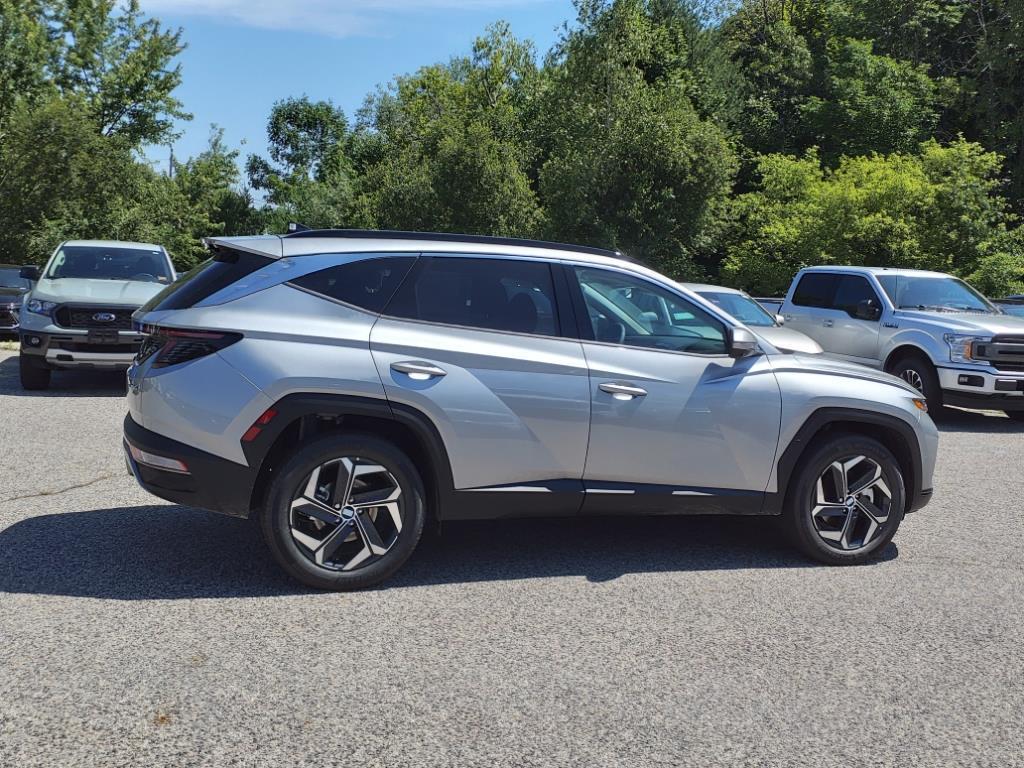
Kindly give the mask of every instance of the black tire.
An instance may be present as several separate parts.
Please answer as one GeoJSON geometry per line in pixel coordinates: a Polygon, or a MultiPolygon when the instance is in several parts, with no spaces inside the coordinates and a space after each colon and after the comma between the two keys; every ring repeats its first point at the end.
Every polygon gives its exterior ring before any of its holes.
{"type": "Polygon", "coordinates": [[[922,355],[913,354],[902,357],[890,365],[889,372],[903,379],[920,391],[924,396],[930,409],[939,412],[943,406],[943,399],[942,392],[934,365],[922,355]]]}
{"type": "Polygon", "coordinates": [[[21,386],[26,390],[32,391],[45,390],[49,388],[51,380],[51,371],[43,362],[34,360],[22,354],[19,358],[19,369],[21,386]]]}
{"type": "Polygon", "coordinates": [[[1024,421],[1024,411],[1004,411],[1007,417],[1012,420],[1019,421],[1024,421]]]}
{"type": "MultiPolygon", "coordinates": [[[[293,577],[307,586],[319,589],[341,591],[365,588],[385,580],[401,567],[413,552],[422,534],[426,516],[424,487],[416,468],[405,454],[390,442],[365,434],[338,434],[323,437],[304,447],[287,462],[269,488],[267,501],[259,513],[259,520],[264,539],[278,563],[293,577]],[[399,530],[392,531],[393,541],[385,553],[371,556],[370,560],[347,571],[314,562],[314,550],[297,542],[292,532],[292,505],[315,470],[341,457],[357,457],[364,462],[376,464],[385,469],[400,489],[398,509],[402,524],[399,530]]],[[[351,527],[352,534],[344,540],[369,550],[362,528],[351,527]]],[[[312,518],[301,517],[301,524],[321,524],[312,518]]],[[[374,514],[383,514],[383,510],[375,510],[374,514]]],[[[389,517],[380,520],[390,524],[389,517]]]]}
{"type": "MultiPolygon", "coordinates": [[[[900,465],[894,455],[883,445],[874,439],[852,434],[836,434],[811,447],[801,460],[799,469],[791,480],[783,515],[784,525],[793,543],[808,557],[829,565],[850,565],[862,563],[874,557],[889,544],[899,527],[905,512],[905,486],[900,465]],[[825,535],[835,535],[836,529],[842,526],[845,518],[826,515],[815,520],[811,512],[817,507],[818,481],[835,462],[850,462],[856,457],[867,458],[869,462],[851,466],[851,485],[859,482],[860,476],[852,473],[872,474],[871,461],[881,470],[880,475],[890,494],[886,520],[880,525],[857,507],[851,526],[850,544],[857,544],[856,531],[864,531],[860,546],[848,549],[836,541],[826,541],[825,535]],[[821,524],[834,518],[836,522],[835,527],[821,524]]],[[[872,488],[871,503],[879,502],[879,508],[884,508],[881,495],[875,498],[876,491],[872,488]]],[[[824,489],[826,497],[831,495],[829,489],[824,489]]],[[[867,496],[862,494],[861,499],[867,502],[867,496]]]]}

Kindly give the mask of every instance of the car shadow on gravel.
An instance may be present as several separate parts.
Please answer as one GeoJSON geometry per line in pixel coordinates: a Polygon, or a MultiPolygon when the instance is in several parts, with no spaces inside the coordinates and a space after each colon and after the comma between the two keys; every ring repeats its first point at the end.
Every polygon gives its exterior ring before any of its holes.
{"type": "MultiPolygon", "coordinates": [[[[35,516],[0,531],[0,591],[127,600],[221,598],[290,595],[310,592],[283,574],[271,558],[254,523],[177,506],[140,506],[35,516]]],[[[593,582],[609,581],[630,573],[705,571],[736,569],[818,567],[789,548],[771,519],[715,517],[638,517],[536,519],[445,523],[440,533],[431,528],[408,563],[379,589],[579,575],[593,582]]],[[[881,559],[890,560],[899,555],[895,545],[889,545],[881,559]]]]}
{"type": "Polygon", "coordinates": [[[58,397],[124,397],[126,393],[126,379],[123,371],[89,371],[85,370],[67,371],[53,371],[50,389],[35,391],[26,391],[20,385],[18,355],[14,354],[0,361],[0,396],[13,396],[35,398],[58,397]]]}
{"type": "Polygon", "coordinates": [[[948,433],[1024,434],[1024,422],[1014,420],[1007,417],[1001,412],[988,412],[967,410],[947,407],[932,415],[934,422],[941,433],[948,433]]]}

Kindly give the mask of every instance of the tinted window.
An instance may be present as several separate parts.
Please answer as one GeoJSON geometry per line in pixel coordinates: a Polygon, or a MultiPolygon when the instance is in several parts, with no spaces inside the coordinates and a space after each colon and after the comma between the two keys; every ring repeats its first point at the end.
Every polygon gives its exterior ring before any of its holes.
{"type": "Polygon", "coordinates": [[[844,311],[853,316],[858,304],[865,300],[871,300],[877,308],[881,306],[876,294],[867,279],[861,276],[853,275],[844,275],[840,277],[833,302],[833,309],[844,311]]]}
{"type": "Polygon", "coordinates": [[[621,273],[598,269],[577,267],[575,271],[585,303],[594,339],[602,342],[701,354],[725,354],[727,350],[725,325],[699,307],[679,296],[650,282],[621,273]]]}
{"type": "Polygon", "coordinates": [[[21,289],[28,290],[31,286],[29,281],[20,277],[20,267],[11,268],[5,267],[0,267],[0,287],[21,289]]]}
{"type": "Polygon", "coordinates": [[[415,261],[415,256],[369,258],[325,269],[293,280],[292,284],[327,297],[377,313],[381,312],[399,287],[415,261]]]}
{"type": "Polygon", "coordinates": [[[416,279],[406,281],[387,310],[388,314],[406,318],[492,330],[545,335],[558,335],[558,325],[550,267],[545,263],[511,259],[490,259],[435,257],[426,260],[416,279]]]}
{"type": "Polygon", "coordinates": [[[795,289],[792,301],[794,305],[821,308],[831,308],[839,275],[823,273],[808,273],[803,276],[795,289]]]}
{"type": "Polygon", "coordinates": [[[156,296],[143,306],[142,311],[174,310],[189,308],[224,288],[273,262],[271,258],[250,253],[225,249],[219,249],[215,257],[198,265],[156,296]]]}

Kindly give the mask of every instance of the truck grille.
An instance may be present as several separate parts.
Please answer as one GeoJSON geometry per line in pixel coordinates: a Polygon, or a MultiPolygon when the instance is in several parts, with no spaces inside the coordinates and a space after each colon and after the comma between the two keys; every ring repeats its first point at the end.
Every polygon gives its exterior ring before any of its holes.
{"type": "Polygon", "coordinates": [[[8,328],[12,328],[18,325],[19,321],[18,314],[13,311],[1,308],[0,309],[0,329],[8,328]]]}
{"type": "Polygon", "coordinates": [[[1008,371],[1019,371],[1024,370],[1024,336],[996,335],[991,342],[980,343],[976,345],[973,351],[973,358],[991,362],[996,369],[1008,371]]]}
{"type": "Polygon", "coordinates": [[[94,306],[88,307],[62,306],[56,310],[54,317],[57,324],[65,328],[92,329],[131,330],[132,325],[131,317],[135,308],[117,307],[104,307],[94,306]],[[114,318],[109,320],[97,318],[105,315],[114,318]]]}

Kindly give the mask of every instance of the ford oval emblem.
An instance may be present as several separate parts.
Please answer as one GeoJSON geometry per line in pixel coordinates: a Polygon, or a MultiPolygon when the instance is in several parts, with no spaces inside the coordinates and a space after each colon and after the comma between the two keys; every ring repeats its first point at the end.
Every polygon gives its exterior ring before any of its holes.
{"type": "Polygon", "coordinates": [[[112,322],[116,319],[116,315],[112,313],[106,312],[100,312],[93,315],[92,318],[94,321],[101,322],[112,322]]]}

